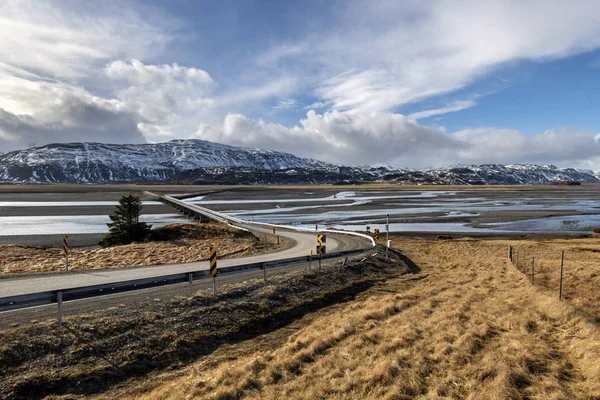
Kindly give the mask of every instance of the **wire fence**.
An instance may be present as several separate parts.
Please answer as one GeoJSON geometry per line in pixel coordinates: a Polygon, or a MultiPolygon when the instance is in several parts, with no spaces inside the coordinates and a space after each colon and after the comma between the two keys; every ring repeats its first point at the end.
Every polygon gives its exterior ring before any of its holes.
{"type": "Polygon", "coordinates": [[[532,245],[508,246],[508,257],[514,267],[526,276],[532,285],[539,289],[553,293],[560,301],[569,300],[575,302],[577,307],[593,317],[596,321],[600,323],[600,249],[594,246],[586,247],[572,247],[567,250],[560,250],[555,246],[539,243],[532,245]]]}

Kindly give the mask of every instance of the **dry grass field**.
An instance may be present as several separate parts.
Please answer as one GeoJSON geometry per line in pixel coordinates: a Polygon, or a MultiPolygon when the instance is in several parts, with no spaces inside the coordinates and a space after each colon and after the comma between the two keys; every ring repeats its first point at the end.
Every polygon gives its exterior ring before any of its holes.
{"type": "MultiPolygon", "coordinates": [[[[162,228],[178,231],[181,235],[166,241],[156,241],[104,248],[86,249],[72,249],[69,258],[69,270],[77,270],[114,268],[182,263],[207,260],[210,246],[217,246],[220,258],[240,257],[267,252],[285,247],[287,243],[281,238],[279,246],[275,238],[267,237],[257,238],[249,232],[242,231],[220,224],[173,224],[162,228]]],[[[65,265],[62,249],[54,248],[47,249],[24,245],[0,245],[0,275],[60,271],[64,271],[65,265]]]]}
{"type": "Polygon", "coordinates": [[[600,324],[598,318],[598,275],[600,268],[597,257],[600,246],[598,239],[530,241],[456,240],[418,240],[395,238],[395,247],[401,248],[422,269],[419,273],[392,278],[362,293],[355,300],[333,306],[309,315],[289,329],[281,329],[260,339],[222,347],[181,372],[155,376],[134,388],[118,392],[120,397],[135,399],[412,399],[600,399],[600,324]],[[529,277],[513,266],[506,257],[509,243],[539,260],[538,286],[532,287],[529,277]],[[558,302],[556,273],[560,265],[560,252],[567,250],[565,269],[565,301],[558,302]]]}

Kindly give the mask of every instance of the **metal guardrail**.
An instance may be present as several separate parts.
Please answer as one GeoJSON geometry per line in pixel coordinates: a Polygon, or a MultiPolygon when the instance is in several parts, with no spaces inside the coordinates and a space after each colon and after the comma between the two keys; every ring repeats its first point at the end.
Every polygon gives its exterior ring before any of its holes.
{"type": "MultiPolygon", "coordinates": [[[[64,301],[76,300],[145,289],[180,283],[189,282],[199,279],[209,278],[209,269],[183,273],[112,283],[50,291],[0,298],[0,312],[1,312],[57,303],[64,301]]],[[[246,270],[261,269],[292,264],[300,262],[309,262],[309,256],[302,256],[293,258],[253,263],[218,268],[219,274],[230,274],[246,270]]],[[[323,255],[320,259],[328,259],[362,253],[371,250],[368,248],[331,253],[323,255]]]]}

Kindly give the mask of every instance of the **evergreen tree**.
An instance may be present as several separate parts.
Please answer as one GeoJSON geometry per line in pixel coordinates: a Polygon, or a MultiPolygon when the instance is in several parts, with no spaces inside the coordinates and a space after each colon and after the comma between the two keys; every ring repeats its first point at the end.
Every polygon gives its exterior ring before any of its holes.
{"type": "Polygon", "coordinates": [[[104,247],[110,247],[108,246],[127,244],[138,241],[143,241],[149,234],[151,230],[151,226],[138,220],[142,209],[142,204],[138,196],[129,195],[121,198],[114,214],[110,216],[111,222],[106,225],[109,227],[109,233],[101,240],[99,244],[104,247]]]}

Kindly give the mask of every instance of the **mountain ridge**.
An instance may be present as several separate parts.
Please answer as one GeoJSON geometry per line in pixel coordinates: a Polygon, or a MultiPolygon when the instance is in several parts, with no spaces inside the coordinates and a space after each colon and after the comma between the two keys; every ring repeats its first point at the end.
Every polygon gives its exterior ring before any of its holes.
{"type": "Polygon", "coordinates": [[[452,184],[456,185],[507,184],[544,184],[563,181],[576,181],[586,183],[600,183],[593,171],[558,167],[546,164],[498,164],[460,165],[423,171],[384,165],[342,166],[310,158],[302,158],[286,152],[233,146],[196,139],[177,139],[168,142],[136,144],[109,144],[93,142],[56,143],[0,154],[0,181],[16,183],[22,182],[39,183],[157,183],[284,184],[351,183],[380,181],[404,184],[452,184]]]}

